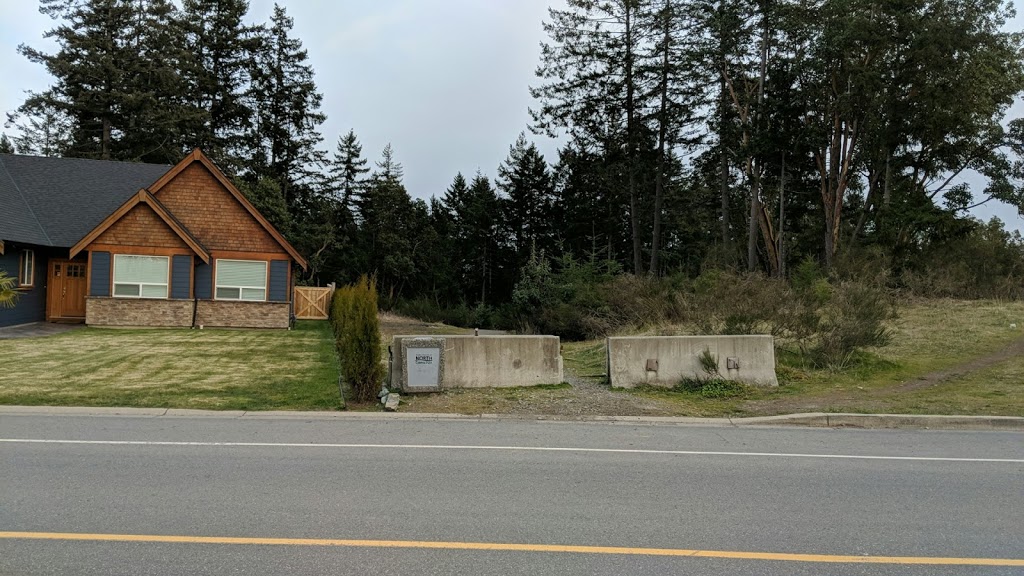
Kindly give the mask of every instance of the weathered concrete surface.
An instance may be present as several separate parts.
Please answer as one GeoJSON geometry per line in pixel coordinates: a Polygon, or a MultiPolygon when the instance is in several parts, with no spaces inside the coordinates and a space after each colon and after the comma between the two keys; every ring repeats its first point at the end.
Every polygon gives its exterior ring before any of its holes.
{"type": "Polygon", "coordinates": [[[84,328],[84,324],[63,324],[43,322],[36,322],[25,324],[0,328],[0,340],[7,339],[27,338],[44,337],[63,333],[71,330],[84,328]]]}
{"type": "Polygon", "coordinates": [[[704,378],[708,376],[702,368],[699,358],[706,349],[718,359],[719,373],[722,378],[762,386],[777,386],[773,339],[770,335],[732,336],[611,337],[607,339],[609,381],[612,387],[632,388],[641,385],[648,385],[670,387],[677,385],[683,378],[704,378]],[[734,359],[739,368],[730,368],[730,359],[734,359]]]}
{"type": "MultiPolygon", "coordinates": [[[[441,340],[443,344],[442,361],[440,365],[439,389],[495,387],[513,387],[560,383],[564,380],[559,338],[555,336],[468,335],[464,336],[429,336],[430,340],[441,340]]],[[[402,356],[402,341],[425,338],[422,336],[395,336],[392,345],[391,379],[390,388],[410,392],[405,387],[405,360],[402,356]]]]}

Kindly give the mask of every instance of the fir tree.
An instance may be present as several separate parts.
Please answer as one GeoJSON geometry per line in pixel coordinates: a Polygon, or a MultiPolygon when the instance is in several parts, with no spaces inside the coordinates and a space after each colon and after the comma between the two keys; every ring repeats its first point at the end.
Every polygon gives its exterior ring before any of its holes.
{"type": "Polygon", "coordinates": [[[362,157],[362,147],[352,129],[348,133],[339,138],[328,173],[328,185],[333,196],[345,206],[350,207],[359,200],[362,189],[365,185],[365,176],[369,171],[366,159],[362,157]]]}
{"type": "Polygon", "coordinates": [[[275,4],[269,27],[261,28],[257,36],[256,52],[250,62],[251,83],[247,95],[254,112],[254,123],[247,138],[250,152],[247,180],[269,177],[282,184],[286,201],[294,213],[297,196],[304,191],[299,188],[299,183],[309,183],[316,168],[324,161],[324,153],[316,148],[322,139],[319,129],[326,117],[320,110],[322,96],[316,89],[313,70],[308,61],[308,55],[299,39],[291,37],[293,20],[280,5],[275,4]]]}
{"type": "Polygon", "coordinates": [[[252,112],[247,105],[245,91],[249,81],[249,62],[254,46],[254,28],[242,23],[249,7],[248,0],[183,0],[180,24],[184,45],[190,57],[185,60],[182,73],[186,88],[186,98],[196,113],[185,128],[185,139],[188,147],[198,147],[222,166],[236,170],[241,169],[244,135],[251,123],[252,112]]]}
{"type": "Polygon", "coordinates": [[[31,61],[43,65],[54,78],[53,86],[42,92],[31,93],[10,121],[17,121],[25,117],[35,118],[40,125],[48,124],[46,118],[38,115],[51,112],[69,119],[70,137],[68,145],[59,153],[73,156],[112,159],[166,161],[178,159],[181,147],[176,127],[183,114],[177,71],[180,53],[175,47],[173,30],[174,6],[167,0],[41,0],[41,11],[60,23],[46,36],[57,40],[58,52],[51,54],[23,45],[18,50],[31,61]]]}
{"type": "Polygon", "coordinates": [[[525,264],[532,250],[551,251],[553,193],[552,180],[547,164],[534,143],[527,143],[525,135],[521,133],[514,144],[510,147],[508,157],[498,169],[497,187],[506,195],[502,202],[503,226],[509,233],[517,267],[525,264]]]}

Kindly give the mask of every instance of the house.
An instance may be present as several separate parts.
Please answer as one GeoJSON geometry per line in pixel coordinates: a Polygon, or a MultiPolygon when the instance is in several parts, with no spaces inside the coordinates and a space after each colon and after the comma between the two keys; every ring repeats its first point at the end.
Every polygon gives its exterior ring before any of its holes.
{"type": "Polygon", "coordinates": [[[292,245],[256,210],[222,172],[198,149],[175,166],[0,154],[0,268],[16,279],[20,296],[14,309],[0,309],[0,327],[39,321],[80,322],[95,326],[189,326],[284,328],[289,326],[294,266],[305,269],[308,264],[292,245]]]}

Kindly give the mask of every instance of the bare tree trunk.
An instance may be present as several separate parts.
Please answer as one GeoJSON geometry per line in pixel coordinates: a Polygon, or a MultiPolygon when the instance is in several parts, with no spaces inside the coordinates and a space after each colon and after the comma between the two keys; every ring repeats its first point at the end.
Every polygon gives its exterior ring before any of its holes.
{"type": "MultiPolygon", "coordinates": [[[[752,173],[750,194],[751,198],[750,207],[750,220],[748,228],[748,271],[756,271],[757,263],[757,238],[758,216],[761,211],[760,200],[760,181],[759,168],[756,164],[756,160],[752,160],[752,173]]],[[[759,131],[762,117],[761,109],[764,101],[764,86],[767,69],[768,45],[768,20],[766,12],[762,7],[762,34],[760,52],[760,63],[758,80],[757,107],[754,113],[755,129],[759,131]]]]}
{"type": "Polygon", "coordinates": [[[720,157],[720,189],[721,211],[721,235],[723,247],[727,248],[731,245],[730,230],[729,181],[729,169],[728,154],[724,139],[726,116],[725,111],[727,99],[727,90],[724,77],[720,80],[721,88],[721,105],[719,135],[720,157]]]}
{"type": "Polygon", "coordinates": [[[777,239],[778,277],[785,277],[786,272],[785,268],[785,241],[784,237],[785,199],[786,157],[784,151],[781,158],[779,201],[779,215],[777,239]]]}
{"type": "Polygon", "coordinates": [[[112,130],[110,118],[105,116],[102,120],[101,152],[101,159],[106,160],[111,160],[111,130],[112,130]]]}
{"type": "Polygon", "coordinates": [[[668,76],[670,43],[671,39],[671,13],[666,2],[664,17],[664,28],[660,94],[657,164],[651,255],[649,272],[653,277],[660,273],[659,256],[661,228],[661,222],[663,207],[664,179],[667,130],[667,125],[668,120],[666,116],[668,93],[668,76]]]}
{"type": "Polygon", "coordinates": [[[633,274],[640,274],[642,270],[642,259],[638,212],[638,200],[636,186],[636,171],[635,110],[634,63],[632,17],[632,5],[626,1],[625,6],[625,41],[626,45],[625,66],[627,129],[627,160],[629,176],[628,182],[630,201],[630,220],[633,250],[633,274]]]}

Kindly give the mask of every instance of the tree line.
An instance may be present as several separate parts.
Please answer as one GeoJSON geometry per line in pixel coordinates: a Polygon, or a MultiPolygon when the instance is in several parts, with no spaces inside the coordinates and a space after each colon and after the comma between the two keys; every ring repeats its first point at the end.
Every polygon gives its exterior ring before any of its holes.
{"type": "Polygon", "coordinates": [[[41,10],[57,22],[45,35],[58,42],[54,54],[21,45],[19,52],[51,73],[53,85],[28,97],[6,124],[17,131],[0,148],[35,154],[172,163],[199,146],[235,177],[239,187],[312,262],[305,283],[351,282],[365,272],[376,276],[384,307],[415,299],[445,306],[500,306],[514,301],[546,266],[568,271],[581,262],[610,274],[693,277],[710,268],[745,270],[786,278],[799,263],[815,260],[826,270],[858,266],[892,271],[894,282],[926,284],[957,277],[960,295],[981,282],[1019,278],[1024,260],[1020,235],[970,218],[968,210],[994,200],[1024,208],[1024,123],[1005,114],[1024,87],[1023,35],[1003,30],[1013,9],[1001,0],[568,0],[564,8],[550,9],[532,93],[531,119],[492,178],[482,173],[455,175],[447,190],[408,193],[395,151],[389,145],[371,168],[354,131],[340,136],[332,150],[324,148],[322,99],[308,57],[284,8],[276,5],[266,24],[247,25],[248,0],[106,0],[40,0],[41,10]],[[557,158],[546,159],[527,135],[560,138],[557,158]]]}

